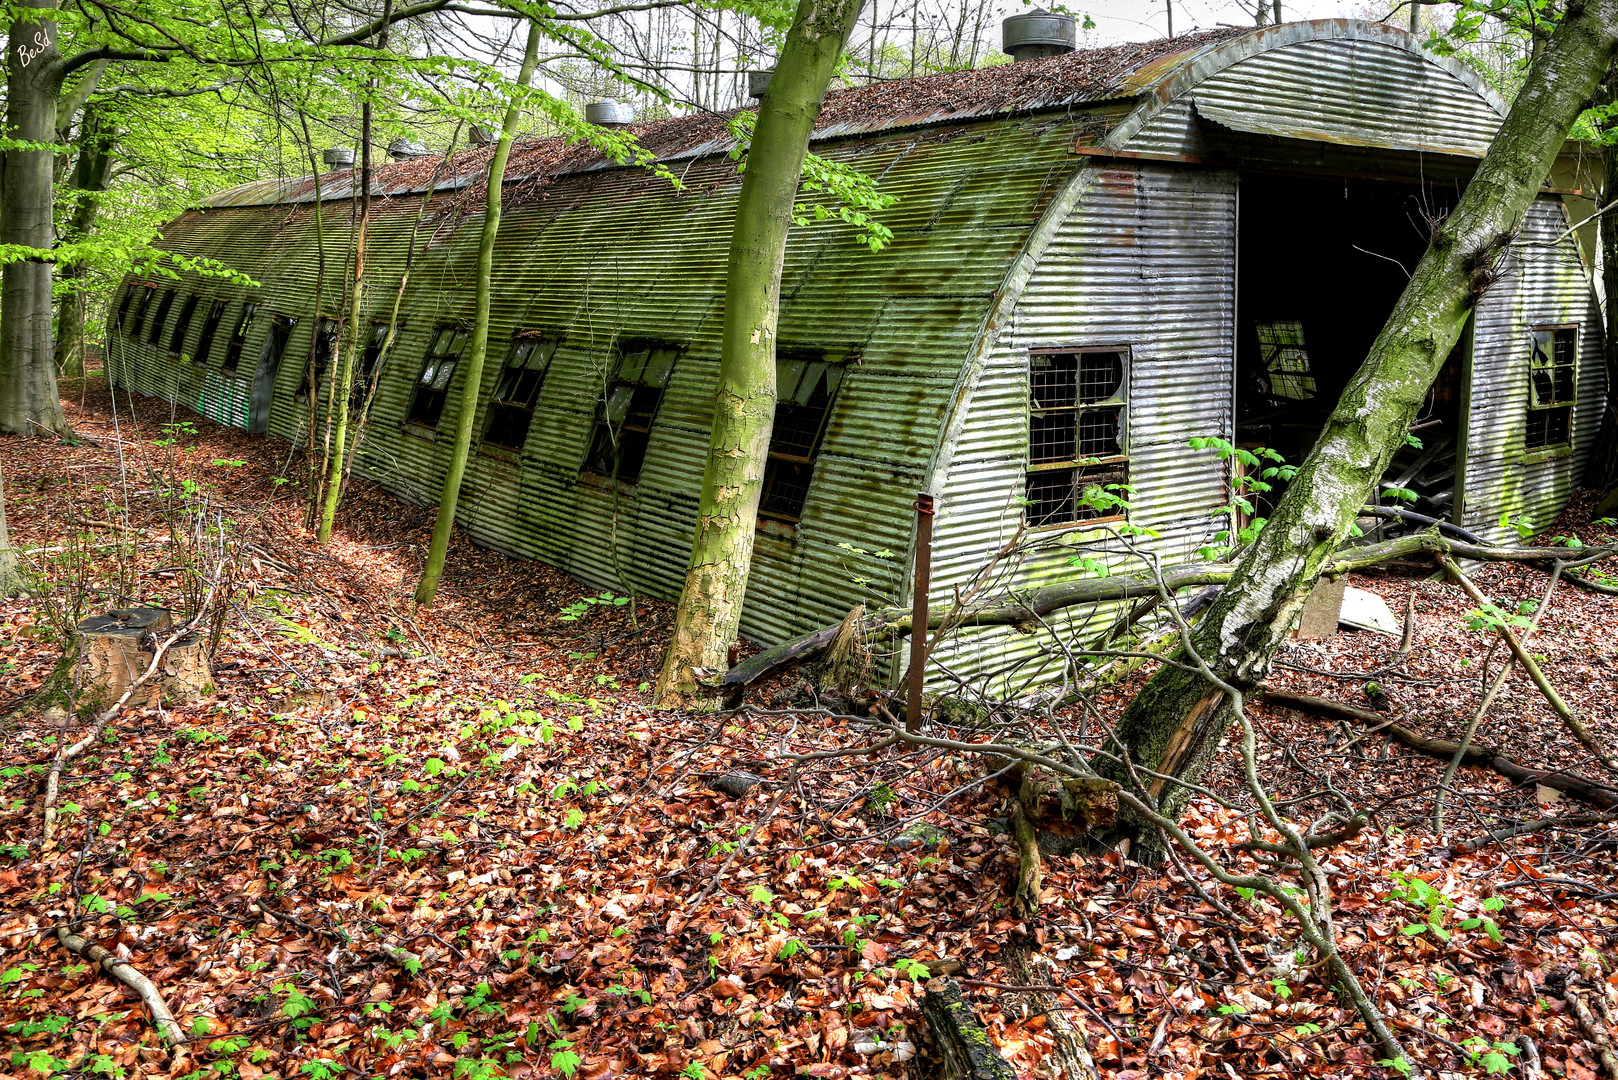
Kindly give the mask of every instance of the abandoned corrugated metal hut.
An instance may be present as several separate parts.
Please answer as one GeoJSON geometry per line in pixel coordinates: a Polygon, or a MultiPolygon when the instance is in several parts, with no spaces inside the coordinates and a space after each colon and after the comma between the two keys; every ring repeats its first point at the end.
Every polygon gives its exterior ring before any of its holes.
{"type": "MultiPolygon", "coordinates": [[[[1129,519],[1160,534],[1149,543],[1169,561],[1190,557],[1225,525],[1231,477],[1215,455],[1188,447],[1190,436],[1213,435],[1302,458],[1424,249],[1431,221],[1451,206],[1503,117],[1504,104],[1473,71],[1388,25],[1336,20],[1204,33],[839,91],[828,98],[812,148],[869,173],[901,201],[883,217],[896,241],[874,254],[834,222],[794,229],[787,254],[780,325],[780,397],[743,632],[768,643],[835,621],[860,601],[904,602],[917,490],[938,496],[932,603],[946,604],[1020,527],[1062,537],[1004,578],[1019,586],[1073,573],[1067,548],[1092,540],[1100,516],[1083,494],[1099,482],[1132,484],[1129,519]]],[[[684,186],[552,139],[520,146],[511,161],[496,260],[490,366],[474,396],[456,368],[467,338],[487,151],[386,165],[378,170],[365,306],[356,323],[377,395],[357,458],[360,471],[409,501],[436,499],[456,410],[479,409],[460,522],[477,542],[552,564],[603,588],[675,598],[683,581],[710,423],[728,234],[739,184],[724,118],[699,115],[631,128],[684,186]],[[378,355],[397,296],[400,326],[390,353],[378,355]]],[[[1605,389],[1598,312],[1576,222],[1586,215],[1579,161],[1567,157],[1521,225],[1522,239],[1450,361],[1388,485],[1417,492],[1421,507],[1477,531],[1497,530],[1502,512],[1548,524],[1570,495],[1595,435],[1605,389]]],[[[116,382],[254,432],[307,436],[310,357],[330,356],[355,172],[224,191],[166,228],[164,246],[229,265],[260,283],[249,289],[197,277],[126,284],[107,349],[116,382]],[[327,280],[316,312],[315,200],[324,199],[327,280]]],[[[1042,638],[995,632],[955,640],[937,657],[957,676],[1049,670],[1042,638]]]]}

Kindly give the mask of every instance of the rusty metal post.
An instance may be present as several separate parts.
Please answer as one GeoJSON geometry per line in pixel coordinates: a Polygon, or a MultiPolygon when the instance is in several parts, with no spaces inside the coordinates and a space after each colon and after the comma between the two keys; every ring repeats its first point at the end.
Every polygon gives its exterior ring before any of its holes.
{"type": "Polygon", "coordinates": [[[906,731],[915,732],[921,723],[923,685],[927,652],[928,610],[932,530],[934,514],[934,500],[932,494],[920,492],[913,506],[917,512],[910,655],[907,680],[906,731]]]}

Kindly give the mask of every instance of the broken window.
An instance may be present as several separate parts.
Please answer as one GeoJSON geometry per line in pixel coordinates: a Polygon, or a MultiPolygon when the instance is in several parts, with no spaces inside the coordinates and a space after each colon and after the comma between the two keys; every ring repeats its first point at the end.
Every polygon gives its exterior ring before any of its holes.
{"type": "Polygon", "coordinates": [[[1530,391],[1527,413],[1525,448],[1531,450],[1571,444],[1571,419],[1576,396],[1577,350],[1577,326],[1541,327],[1533,330],[1533,349],[1530,362],[1530,391]]]}
{"type": "Polygon", "coordinates": [[[303,378],[293,398],[298,404],[307,402],[311,388],[311,368],[313,372],[314,386],[324,385],[329,373],[339,335],[339,323],[334,319],[322,316],[317,322],[311,364],[305,365],[303,378]]]}
{"type": "Polygon", "coordinates": [[[424,365],[421,370],[407,420],[435,428],[445,407],[450,384],[469,335],[468,331],[457,324],[445,324],[435,330],[424,365]]]}
{"type": "Polygon", "coordinates": [[[213,342],[228,306],[228,301],[217,300],[212,303],[208,314],[203,324],[195,351],[192,355],[192,362],[205,367],[208,363],[213,342]]]}
{"type": "Polygon", "coordinates": [[[1309,400],[1315,397],[1316,387],[1304,338],[1302,323],[1295,320],[1275,320],[1255,322],[1261,360],[1267,370],[1270,383],[1270,392],[1274,397],[1295,400],[1309,400]]]}
{"type": "Polygon", "coordinates": [[[248,334],[261,304],[244,302],[237,324],[227,344],[227,349],[221,370],[225,375],[234,374],[239,364],[248,334]]]}
{"type": "Polygon", "coordinates": [[[168,347],[169,352],[176,355],[181,353],[186,335],[199,301],[199,297],[195,294],[189,294],[179,313],[168,347]]]}
{"type": "Polygon", "coordinates": [[[388,340],[390,324],[383,322],[372,322],[360,360],[360,367],[352,382],[350,401],[352,410],[357,411],[363,407],[371,392],[371,386],[377,374],[388,340]]]}
{"type": "Polygon", "coordinates": [[[1128,463],[1124,425],[1127,399],[1128,352],[1120,348],[1035,352],[1030,357],[1029,461],[1026,479],[1027,521],[1033,527],[1121,517],[1123,492],[1116,486],[1128,483],[1128,463]]]}
{"type": "Polygon", "coordinates": [[[153,317],[146,339],[149,344],[156,345],[160,343],[165,324],[176,294],[173,289],[164,290],[153,317]]]}
{"type": "Polygon", "coordinates": [[[834,362],[819,354],[796,354],[785,352],[777,354],[777,404],[758,510],[760,517],[795,522],[801,516],[826,422],[845,370],[842,363],[834,362]]]}
{"type": "Polygon", "coordinates": [[[149,307],[152,299],[157,290],[155,285],[144,285],[137,287],[140,294],[131,319],[125,326],[127,334],[132,338],[138,339],[149,307]]]}
{"type": "Polygon", "coordinates": [[[126,319],[136,295],[140,290],[141,286],[132,284],[126,288],[119,304],[114,322],[115,327],[122,332],[126,325],[126,319]]]}
{"type": "Polygon", "coordinates": [[[653,422],[680,350],[675,346],[647,343],[620,344],[616,368],[598,404],[595,431],[585,465],[587,471],[629,482],[637,481],[644,461],[653,422]]]}
{"type": "Polygon", "coordinates": [[[550,363],[559,343],[555,338],[529,334],[513,340],[499,381],[491,398],[484,437],[484,443],[520,452],[525,443],[536,401],[550,363]]]}

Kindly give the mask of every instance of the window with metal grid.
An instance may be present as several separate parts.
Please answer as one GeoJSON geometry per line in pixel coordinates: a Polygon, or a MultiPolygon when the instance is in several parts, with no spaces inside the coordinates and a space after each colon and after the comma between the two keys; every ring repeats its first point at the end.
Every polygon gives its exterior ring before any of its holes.
{"type": "Polygon", "coordinates": [[[1294,320],[1256,321],[1255,326],[1261,358],[1269,374],[1271,393],[1276,397],[1294,400],[1309,400],[1315,398],[1316,384],[1312,371],[1301,322],[1294,320]]]}
{"type": "Polygon", "coordinates": [[[260,307],[259,303],[244,303],[235,328],[228,343],[225,357],[220,370],[225,374],[233,374],[239,365],[248,334],[260,307]]]}
{"type": "Polygon", "coordinates": [[[212,346],[229,303],[223,300],[213,302],[203,324],[196,348],[192,355],[192,363],[206,367],[209,360],[212,346]]]}
{"type": "Polygon", "coordinates": [[[360,359],[360,366],[351,384],[351,410],[356,411],[362,409],[372,393],[372,385],[376,378],[385,350],[389,349],[388,341],[390,324],[386,322],[372,322],[360,359]]]}
{"type": "Polygon", "coordinates": [[[318,387],[324,385],[330,371],[340,333],[340,325],[336,319],[321,316],[316,325],[311,362],[305,364],[302,380],[293,398],[297,403],[307,403],[311,390],[311,372],[313,376],[313,386],[318,387]]]}
{"type": "Polygon", "coordinates": [[[444,410],[450,384],[470,333],[458,324],[444,324],[435,329],[417,384],[407,420],[435,428],[444,410]]]}
{"type": "Polygon", "coordinates": [[[637,481],[644,463],[653,424],[675,362],[682,350],[670,344],[631,341],[620,343],[613,372],[598,403],[594,432],[584,468],[588,472],[630,483],[637,481]]]}
{"type": "Polygon", "coordinates": [[[1534,328],[1529,371],[1529,397],[1526,414],[1525,448],[1531,450],[1570,445],[1572,412],[1576,401],[1577,366],[1577,325],[1534,328]]]}
{"type": "Polygon", "coordinates": [[[169,342],[168,351],[177,356],[181,353],[187,332],[199,302],[199,297],[195,294],[189,294],[179,313],[169,342]]]}
{"type": "Polygon", "coordinates": [[[513,339],[498,383],[490,401],[484,439],[486,444],[520,452],[525,444],[538,395],[559,342],[557,338],[536,334],[525,334],[513,339]]]}
{"type": "Polygon", "coordinates": [[[1116,505],[1129,478],[1124,428],[1129,356],[1127,349],[1112,348],[1036,351],[1030,354],[1029,458],[1026,479],[1026,519],[1031,526],[1060,525],[1122,517],[1116,505]]]}
{"type": "Polygon", "coordinates": [[[794,523],[801,517],[827,421],[843,376],[844,362],[827,354],[781,351],[777,357],[777,404],[758,510],[759,517],[794,523]]]}

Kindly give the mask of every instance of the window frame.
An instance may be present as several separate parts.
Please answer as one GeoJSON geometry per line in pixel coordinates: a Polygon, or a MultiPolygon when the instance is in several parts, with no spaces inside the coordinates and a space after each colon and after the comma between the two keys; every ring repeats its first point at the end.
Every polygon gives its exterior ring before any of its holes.
{"type": "Polygon", "coordinates": [[[140,300],[135,305],[133,322],[124,327],[127,336],[138,342],[141,338],[142,331],[151,302],[157,290],[157,285],[150,283],[141,283],[137,287],[141,292],[140,300]]]}
{"type": "Polygon", "coordinates": [[[221,373],[225,375],[235,375],[245,349],[247,338],[256,322],[262,306],[262,301],[242,301],[242,308],[235,325],[227,342],[226,352],[221,365],[221,373]]]}
{"type": "Polygon", "coordinates": [[[163,290],[145,337],[146,343],[153,346],[160,346],[163,339],[163,331],[178,290],[170,288],[163,290]]]}
{"type": "Polygon", "coordinates": [[[311,390],[311,377],[316,388],[331,372],[341,336],[342,320],[332,316],[319,316],[313,326],[312,332],[311,353],[303,367],[303,374],[299,385],[294,394],[294,402],[301,405],[307,403],[311,390]]]}
{"type": "MultiPolygon", "coordinates": [[[[777,348],[777,400],[771,438],[762,479],[757,514],[760,529],[766,521],[793,526],[800,522],[813,482],[818,457],[849,366],[858,358],[853,353],[788,347],[777,348]],[[781,433],[795,430],[790,424],[783,424],[783,410],[808,409],[824,383],[827,389],[805,453],[789,453],[780,447],[781,433]],[[807,467],[807,473],[795,506],[771,505],[789,481],[783,475],[797,467],[807,467]],[[784,401],[782,365],[804,364],[791,388],[793,401],[784,401]],[[820,369],[808,387],[809,401],[804,401],[805,379],[817,365],[820,369]]],[[[788,497],[781,497],[780,502],[787,503],[788,497]]]]}
{"type": "Polygon", "coordinates": [[[169,336],[168,353],[173,356],[182,356],[184,341],[200,301],[200,294],[188,293],[177,316],[174,329],[169,336]]]}
{"type": "Polygon", "coordinates": [[[625,339],[615,344],[613,367],[597,400],[593,423],[581,474],[630,486],[637,485],[643,471],[657,417],[675,369],[686,350],[686,346],[660,339],[625,339]],[[655,385],[643,381],[655,353],[668,353],[660,382],[655,385]],[[623,453],[625,431],[635,435],[636,450],[631,452],[635,462],[632,474],[625,475],[623,453]],[[626,362],[640,354],[637,379],[625,379],[626,362]],[[623,414],[614,428],[610,413],[616,406],[623,414]],[[639,413],[647,414],[643,423],[631,426],[628,421],[639,413]],[[628,390],[628,395],[620,396],[618,390],[628,390]],[[649,412],[645,406],[650,398],[649,412]]]}
{"type": "Polygon", "coordinates": [[[359,353],[359,366],[351,383],[350,392],[350,414],[364,405],[373,375],[377,373],[396,344],[405,325],[403,320],[396,324],[391,324],[386,320],[374,320],[369,321],[369,328],[365,346],[359,353]],[[388,336],[391,331],[393,338],[392,345],[388,341],[388,336]],[[382,334],[378,340],[378,331],[382,334]]]}
{"type": "Polygon", "coordinates": [[[453,321],[436,324],[428,341],[427,350],[415,381],[410,402],[407,408],[405,423],[436,431],[444,412],[453,382],[471,335],[471,329],[463,322],[453,321]],[[423,400],[432,400],[436,394],[436,408],[430,409],[421,408],[423,400]],[[449,350],[442,352],[435,351],[447,333],[449,350]],[[433,418],[429,420],[418,414],[431,412],[433,418]],[[441,386],[432,385],[438,382],[440,373],[444,374],[441,386]]]}
{"type": "Polygon", "coordinates": [[[1087,486],[1129,483],[1131,457],[1129,447],[1128,424],[1134,348],[1127,344],[1040,347],[1029,350],[1027,366],[1027,446],[1024,467],[1024,522],[1032,530],[1086,528],[1096,525],[1127,520],[1127,512],[1092,512],[1090,516],[1081,516],[1078,498],[1086,472],[1093,472],[1096,483],[1087,486]],[[1075,356],[1072,405],[1038,405],[1034,375],[1038,357],[1075,356]],[[1033,479],[1040,474],[1052,474],[1067,471],[1074,473],[1073,488],[1067,498],[1072,516],[1034,518],[1033,479]],[[1040,416],[1073,415],[1073,455],[1053,460],[1035,462],[1035,427],[1040,416]],[[1082,392],[1083,358],[1087,355],[1116,355],[1121,369],[1114,393],[1093,401],[1084,401],[1082,392]],[[1106,410],[1114,412],[1113,437],[1118,453],[1098,456],[1082,454],[1084,412],[1106,410]]]}
{"type": "Polygon", "coordinates": [[[534,411],[548,377],[549,369],[562,342],[561,336],[540,331],[526,331],[513,335],[488,402],[480,445],[497,450],[521,454],[531,430],[534,411]],[[502,417],[521,416],[520,433],[514,443],[495,441],[491,436],[502,417]],[[522,389],[523,375],[536,371],[537,375],[528,390],[526,402],[515,396],[502,397],[502,390],[513,396],[522,389]],[[532,362],[534,354],[546,352],[537,369],[532,362]],[[513,360],[519,352],[523,352],[523,364],[513,368],[513,360]]]}
{"type": "Polygon", "coordinates": [[[1525,423],[1523,446],[1524,453],[1552,452],[1572,448],[1574,432],[1573,422],[1577,404],[1579,376],[1579,323],[1535,324],[1529,328],[1531,345],[1528,362],[1527,398],[1524,409],[1525,423]],[[1549,371],[1551,400],[1543,403],[1536,401],[1537,393],[1535,386],[1536,373],[1549,371]],[[1559,362],[1557,344],[1561,334],[1571,335],[1570,358],[1566,365],[1559,362]],[[1542,352],[1539,338],[1540,334],[1549,334],[1551,349],[1547,365],[1537,366],[1535,360],[1542,352]],[[1558,371],[1566,369],[1568,376],[1568,389],[1564,398],[1558,389],[1558,371]],[[1560,414],[1563,438],[1551,439],[1553,418],[1560,414]],[[1535,418],[1539,417],[1540,441],[1535,441],[1535,418]]]}
{"type": "Polygon", "coordinates": [[[212,348],[217,338],[217,332],[228,310],[229,301],[224,299],[211,300],[209,310],[204,320],[197,344],[191,355],[191,363],[206,368],[209,362],[212,348]]]}
{"type": "Polygon", "coordinates": [[[131,283],[125,287],[114,317],[114,327],[117,332],[126,333],[127,319],[137,293],[143,286],[138,283],[131,283]]]}

